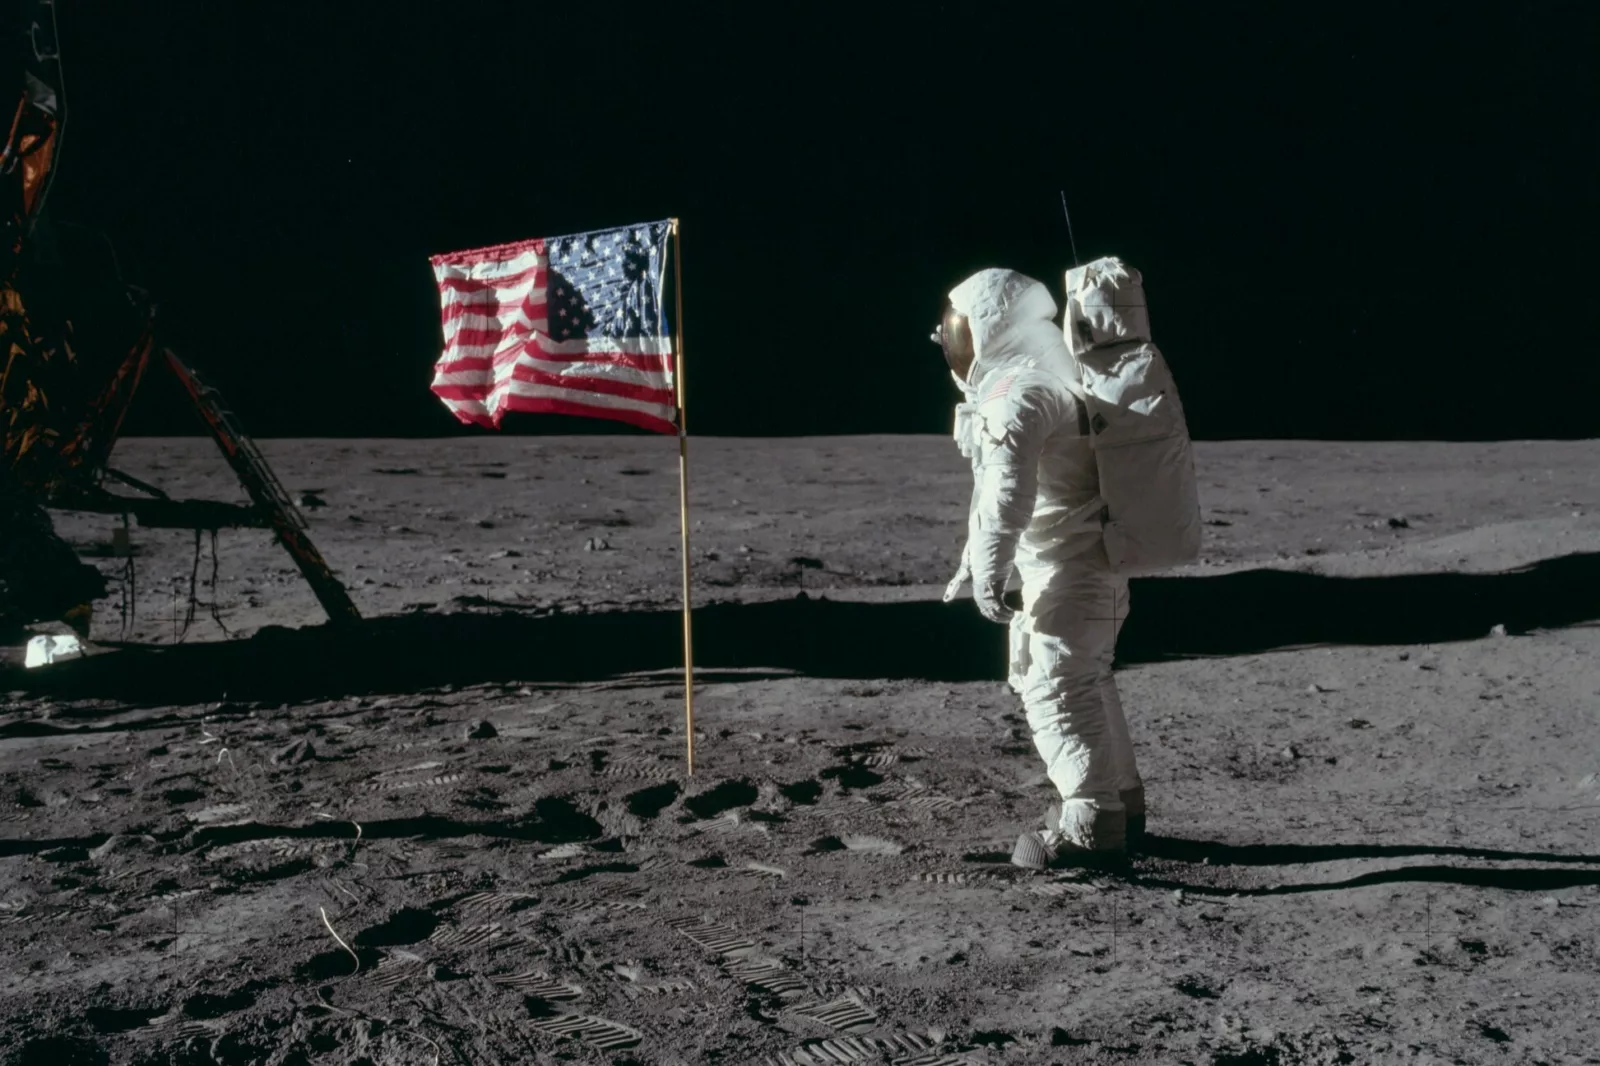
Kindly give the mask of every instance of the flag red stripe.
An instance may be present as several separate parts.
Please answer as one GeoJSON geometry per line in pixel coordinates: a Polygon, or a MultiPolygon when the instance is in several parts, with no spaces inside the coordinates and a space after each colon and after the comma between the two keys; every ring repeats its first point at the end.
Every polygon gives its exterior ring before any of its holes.
{"type": "Polygon", "coordinates": [[[442,322],[446,324],[458,318],[469,315],[480,315],[490,318],[495,318],[506,312],[521,311],[527,318],[544,318],[547,314],[547,300],[541,292],[536,298],[532,295],[519,302],[502,303],[497,300],[482,300],[474,302],[453,302],[445,304],[442,311],[442,322]]]}
{"type": "Polygon", "coordinates": [[[495,367],[514,362],[522,356],[522,347],[500,352],[492,356],[464,356],[452,358],[448,351],[435,365],[436,374],[449,374],[475,372],[492,372],[495,367]]]}
{"type": "MultiPolygon", "coordinates": [[[[581,392],[609,395],[669,407],[675,404],[675,395],[670,388],[641,385],[636,383],[549,373],[519,365],[513,372],[511,380],[581,392]]],[[[429,388],[442,399],[464,402],[486,402],[498,383],[486,380],[469,384],[451,383],[434,383],[429,388]]]]}
{"type": "Polygon", "coordinates": [[[518,364],[512,371],[513,380],[535,384],[620,397],[648,403],[672,406],[674,402],[673,392],[663,387],[654,387],[596,377],[588,377],[566,374],[553,374],[518,364]]]}
{"type": "Polygon", "coordinates": [[[520,358],[524,355],[544,361],[566,363],[582,362],[626,367],[649,373],[669,374],[672,368],[672,356],[668,354],[648,354],[628,352],[551,352],[540,347],[536,340],[530,339],[522,344],[490,355],[451,356],[459,345],[453,343],[435,365],[436,372],[442,374],[489,371],[520,358]]]}
{"type": "Polygon", "coordinates": [[[673,422],[631,410],[606,408],[556,399],[511,396],[503,410],[512,410],[524,413],[547,413],[608,419],[620,421],[660,433],[677,434],[677,427],[673,422]]]}
{"type": "Polygon", "coordinates": [[[671,369],[671,354],[650,354],[631,352],[556,352],[539,347],[536,342],[530,341],[526,347],[531,357],[554,362],[588,362],[623,366],[650,372],[668,373],[671,369]]]}
{"type": "Polygon", "coordinates": [[[491,429],[498,428],[493,418],[486,414],[480,412],[464,410],[452,410],[452,414],[462,423],[482,426],[491,429]]]}
{"type": "Polygon", "coordinates": [[[543,288],[547,283],[545,267],[538,267],[516,274],[493,278],[447,278],[439,280],[437,284],[442,298],[451,294],[476,295],[488,292],[526,286],[533,288],[543,288]]]}
{"type": "Polygon", "coordinates": [[[430,386],[431,390],[442,399],[460,401],[485,402],[493,385],[487,382],[480,385],[436,384],[430,386]]]}
{"type": "Polygon", "coordinates": [[[526,240],[487,247],[440,254],[430,258],[430,262],[436,266],[455,265],[469,265],[492,259],[508,260],[531,250],[542,257],[546,251],[546,243],[544,238],[534,238],[526,240]]]}
{"type": "MultiPolygon", "coordinates": [[[[444,402],[447,409],[461,421],[465,422],[492,426],[492,419],[488,417],[485,399],[481,397],[447,397],[440,394],[439,398],[444,402]]],[[[435,395],[439,394],[439,388],[434,388],[435,395]]]]}
{"type": "Polygon", "coordinates": [[[509,326],[500,326],[485,328],[464,328],[455,333],[450,342],[451,348],[472,347],[487,345],[498,345],[505,337],[525,338],[537,330],[542,331],[543,316],[541,307],[540,322],[514,323],[509,326]]]}

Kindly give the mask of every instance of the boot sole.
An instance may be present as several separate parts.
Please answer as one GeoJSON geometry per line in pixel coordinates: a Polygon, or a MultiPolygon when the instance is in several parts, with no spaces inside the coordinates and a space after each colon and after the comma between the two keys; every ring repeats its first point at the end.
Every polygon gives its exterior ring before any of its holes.
{"type": "Polygon", "coordinates": [[[1072,850],[1054,854],[1045,846],[1037,833],[1028,832],[1021,835],[1014,846],[1010,861],[1013,866],[1038,871],[1053,870],[1088,869],[1114,871],[1128,868],[1129,860],[1126,850],[1087,851],[1072,850]]]}

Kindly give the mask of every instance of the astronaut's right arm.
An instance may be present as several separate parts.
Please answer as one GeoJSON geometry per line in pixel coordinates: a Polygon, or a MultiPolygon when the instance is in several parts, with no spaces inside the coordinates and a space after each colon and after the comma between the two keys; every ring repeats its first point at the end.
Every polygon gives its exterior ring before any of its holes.
{"type": "Polygon", "coordinates": [[[975,583],[980,577],[1003,581],[1010,576],[1019,537],[1031,521],[1036,500],[1039,458],[1060,414],[1058,400],[1051,391],[1019,382],[1010,392],[980,405],[977,415],[981,452],[975,467],[975,491],[969,526],[970,561],[975,583]]]}
{"type": "Polygon", "coordinates": [[[980,452],[975,464],[975,494],[969,520],[968,561],[975,598],[986,617],[998,622],[1010,618],[999,602],[1011,573],[1020,536],[1032,520],[1038,489],[1038,466],[1045,442],[1055,430],[1064,413],[1057,390],[1029,382],[1023,374],[1008,389],[980,404],[975,419],[980,452]]]}

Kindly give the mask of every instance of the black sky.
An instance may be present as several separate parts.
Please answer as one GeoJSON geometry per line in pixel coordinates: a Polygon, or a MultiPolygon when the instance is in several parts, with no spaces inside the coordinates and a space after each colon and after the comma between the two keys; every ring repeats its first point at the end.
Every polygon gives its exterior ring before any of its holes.
{"type": "MultiPolygon", "coordinates": [[[[428,254],[679,215],[684,225],[686,376],[693,434],[945,432],[954,395],[928,334],[947,289],[976,268],[1006,264],[1059,286],[1071,258],[1058,190],[1066,191],[1082,256],[1119,254],[1145,272],[1156,339],[1177,375],[1195,437],[1474,438],[1600,435],[1593,250],[1600,227],[1600,126],[1594,57],[1600,53],[1600,4],[1540,2],[1458,4],[1080,3],[902,5],[746,3],[59,3],[69,120],[50,214],[111,236],[124,274],[160,298],[168,341],[206,370],[256,436],[464,434],[426,387],[441,342],[428,254]]],[[[150,392],[129,427],[134,432],[188,431],[188,415],[150,392]]],[[[621,425],[523,415],[508,432],[632,431],[621,425]]]]}

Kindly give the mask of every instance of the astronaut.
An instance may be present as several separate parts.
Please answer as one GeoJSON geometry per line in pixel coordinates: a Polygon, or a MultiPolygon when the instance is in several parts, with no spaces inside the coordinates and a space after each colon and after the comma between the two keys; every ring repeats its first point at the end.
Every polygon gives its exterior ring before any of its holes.
{"type": "Polygon", "coordinates": [[[1044,829],[1022,833],[1011,860],[1019,866],[1118,865],[1138,843],[1144,826],[1144,794],[1112,670],[1115,643],[1129,609],[1127,580],[1113,572],[1102,537],[1103,510],[1086,408],[1070,387],[1080,380],[1078,365],[1055,321],[1057,306],[1044,284],[1013,271],[988,268],[956,286],[934,336],[966,401],[957,407],[956,439],[973,464],[974,490],[961,569],[945,594],[948,602],[967,578],[979,611],[990,621],[1010,626],[1009,683],[1021,698],[1038,752],[1062,802],[1046,812],[1044,829]]]}

